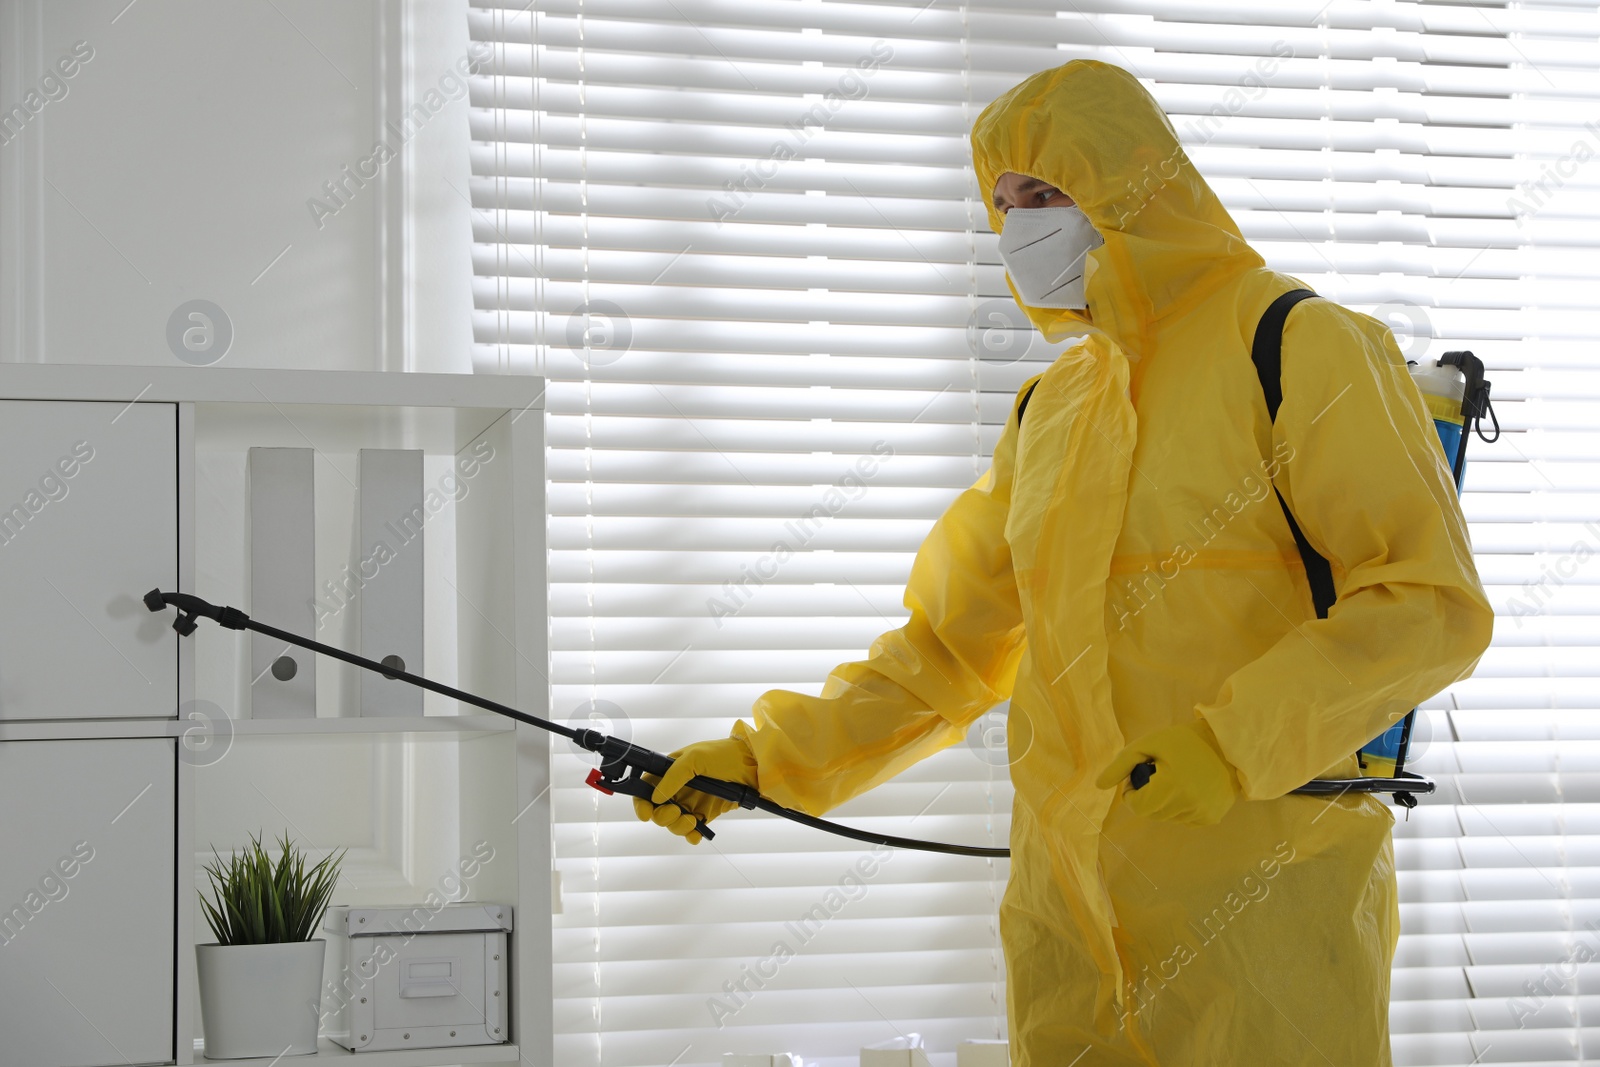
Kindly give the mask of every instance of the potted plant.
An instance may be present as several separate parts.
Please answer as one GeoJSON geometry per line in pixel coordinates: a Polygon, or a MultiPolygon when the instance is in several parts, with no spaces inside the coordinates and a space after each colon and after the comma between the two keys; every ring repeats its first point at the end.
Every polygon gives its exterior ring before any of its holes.
{"type": "Polygon", "coordinates": [[[199,987],[206,1055],[210,1060],[317,1053],[325,941],[311,936],[318,928],[336,883],[343,853],[326,856],[307,871],[303,854],[284,837],[276,864],[254,836],[249,846],[225,862],[212,848],[217,862],[204,868],[210,878],[214,901],[201,894],[201,903],[217,943],[196,945],[199,987]]]}

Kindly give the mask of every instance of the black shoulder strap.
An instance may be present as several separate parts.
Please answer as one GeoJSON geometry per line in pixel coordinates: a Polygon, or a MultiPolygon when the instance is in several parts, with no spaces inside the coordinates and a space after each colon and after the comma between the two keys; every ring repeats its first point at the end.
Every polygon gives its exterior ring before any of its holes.
{"type": "Polygon", "coordinates": [[[1029,401],[1039,382],[1035,381],[1028,389],[1024,395],[1017,409],[1017,416],[1019,427],[1029,401]]]}
{"type": "MultiPolygon", "coordinates": [[[[1252,359],[1256,367],[1270,418],[1274,422],[1282,400],[1281,375],[1282,333],[1289,310],[1300,301],[1318,295],[1308,289],[1297,289],[1283,293],[1273,301],[1261,318],[1253,338],[1252,359]]],[[[1330,564],[1309,543],[1279,492],[1278,498],[1302,559],[1309,583],[1317,617],[1325,619],[1336,597],[1330,564]]]]}

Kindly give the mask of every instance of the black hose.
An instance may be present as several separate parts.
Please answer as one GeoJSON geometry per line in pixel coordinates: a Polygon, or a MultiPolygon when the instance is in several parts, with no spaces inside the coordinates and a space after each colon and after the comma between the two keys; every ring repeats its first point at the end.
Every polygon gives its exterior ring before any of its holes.
{"type": "MultiPolygon", "coordinates": [[[[440,683],[250,619],[245,613],[231,607],[218,607],[194,595],[162,592],[157,589],[146,594],[143,601],[152,613],[174,605],[180,612],[172,627],[185,637],[195,630],[194,617],[208,617],[229,629],[248,629],[459,700],[567,738],[602,757],[601,767],[591,773],[590,784],[604,791],[651,799],[652,785],[642,774],[663,775],[673,762],[673,758],[590,729],[574,729],[440,683]]],[[[859,842],[944,854],[989,858],[1009,858],[1010,848],[961,845],[881,834],[850,827],[785,807],[742,784],[695,775],[685,786],[775,815],[802,825],[859,842]]],[[[1335,795],[1351,792],[1392,792],[1398,801],[1415,803],[1410,794],[1434,792],[1433,781],[1406,773],[1393,779],[1376,777],[1313,781],[1291,792],[1298,794],[1335,795]]],[[[1134,789],[1146,784],[1155,766],[1147,762],[1136,767],[1132,777],[1134,789]]],[[[715,836],[702,821],[697,829],[707,840],[715,836]]]]}
{"type": "Polygon", "coordinates": [[[755,807],[803,825],[843,837],[868,843],[947,854],[988,858],[1009,858],[1010,848],[971,846],[928,841],[875,833],[846,826],[783,807],[775,802],[763,797],[756,802],[755,807]]]}

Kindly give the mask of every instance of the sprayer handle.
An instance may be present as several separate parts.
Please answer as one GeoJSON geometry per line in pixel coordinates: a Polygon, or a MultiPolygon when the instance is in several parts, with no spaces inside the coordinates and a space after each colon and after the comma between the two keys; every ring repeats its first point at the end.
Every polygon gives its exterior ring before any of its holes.
{"type": "MultiPolygon", "coordinates": [[[[660,780],[675,762],[671,757],[612,737],[606,737],[593,731],[581,731],[578,740],[579,745],[601,754],[602,766],[590,770],[586,783],[605,793],[620,793],[653,802],[655,784],[644,779],[646,772],[660,780]]],[[[744,808],[755,808],[760,793],[746,785],[698,775],[686,783],[686,787],[735,803],[744,808]]],[[[709,841],[715,837],[704,820],[697,818],[696,832],[709,841]]]]}

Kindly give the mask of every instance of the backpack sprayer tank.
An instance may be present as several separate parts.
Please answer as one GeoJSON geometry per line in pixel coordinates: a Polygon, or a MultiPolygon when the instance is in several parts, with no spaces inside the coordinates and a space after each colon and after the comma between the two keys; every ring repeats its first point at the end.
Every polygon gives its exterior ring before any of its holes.
{"type": "MultiPolygon", "coordinates": [[[[1436,362],[1411,363],[1409,369],[1433,421],[1459,495],[1464,480],[1466,447],[1469,432],[1486,414],[1494,422],[1494,438],[1484,437],[1478,426],[1479,437],[1490,443],[1499,438],[1499,427],[1489,403],[1490,383],[1484,380],[1483,363],[1469,351],[1447,352],[1436,362]]],[[[1414,709],[1361,749],[1358,756],[1363,773],[1377,778],[1395,778],[1401,776],[1405,766],[1416,713],[1414,709]]],[[[1396,793],[1396,799],[1404,803],[1412,799],[1396,793]]]]}

